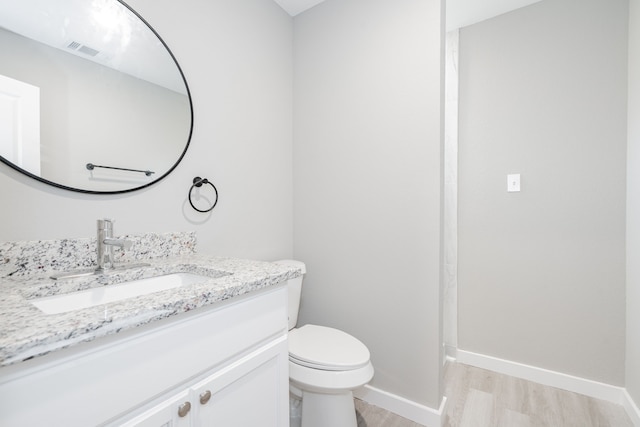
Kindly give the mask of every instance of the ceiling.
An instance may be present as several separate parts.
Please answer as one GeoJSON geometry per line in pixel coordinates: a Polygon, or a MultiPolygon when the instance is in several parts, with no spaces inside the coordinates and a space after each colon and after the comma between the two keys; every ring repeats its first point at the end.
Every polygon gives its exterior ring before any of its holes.
{"type": "Polygon", "coordinates": [[[278,4],[291,16],[295,16],[300,13],[316,5],[325,1],[326,0],[273,0],[278,4]]]}
{"type": "MultiPolygon", "coordinates": [[[[499,15],[537,2],[542,0],[446,0],[447,16],[446,30],[449,31],[476,23],[499,15]]],[[[326,0],[273,0],[292,16],[299,14],[326,0]]]]}

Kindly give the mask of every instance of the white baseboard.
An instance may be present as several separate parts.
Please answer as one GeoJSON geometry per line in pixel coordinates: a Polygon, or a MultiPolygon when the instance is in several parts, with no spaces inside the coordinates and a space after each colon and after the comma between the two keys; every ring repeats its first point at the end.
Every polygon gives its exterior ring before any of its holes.
{"type": "Polygon", "coordinates": [[[458,349],[457,354],[457,360],[461,363],[536,382],[541,384],[566,390],[603,400],[617,404],[624,404],[623,396],[626,392],[624,388],[594,381],[536,367],[506,360],[470,352],[458,349]]]}
{"type": "Polygon", "coordinates": [[[444,396],[438,410],[417,403],[407,399],[384,391],[368,385],[366,385],[354,391],[354,396],[368,403],[379,407],[389,411],[427,427],[441,427],[444,419],[443,415],[445,412],[447,399],[444,396]]]}
{"type": "MultiPolygon", "coordinates": [[[[617,404],[622,405],[631,419],[634,425],[640,427],[640,410],[629,394],[624,388],[569,375],[558,372],[458,349],[455,355],[458,362],[550,386],[578,393],[617,404]]],[[[354,391],[354,396],[370,404],[377,406],[428,427],[440,427],[444,421],[444,415],[446,410],[447,398],[443,397],[440,407],[436,409],[422,405],[407,399],[367,385],[354,391]]]]}
{"type": "Polygon", "coordinates": [[[628,390],[624,390],[623,397],[623,405],[627,413],[632,421],[634,426],[640,426],[640,409],[633,400],[627,391],[628,390]]]}
{"type": "Polygon", "coordinates": [[[444,345],[445,359],[448,360],[453,360],[457,359],[457,347],[450,345],[444,345]]]}

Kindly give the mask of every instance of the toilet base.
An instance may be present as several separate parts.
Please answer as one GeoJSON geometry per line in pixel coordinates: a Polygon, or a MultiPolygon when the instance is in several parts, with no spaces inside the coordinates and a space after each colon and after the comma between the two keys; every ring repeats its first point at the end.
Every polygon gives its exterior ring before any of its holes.
{"type": "Polygon", "coordinates": [[[348,391],[337,394],[325,394],[306,391],[302,390],[302,406],[301,427],[357,427],[356,413],[352,391],[348,391]]]}

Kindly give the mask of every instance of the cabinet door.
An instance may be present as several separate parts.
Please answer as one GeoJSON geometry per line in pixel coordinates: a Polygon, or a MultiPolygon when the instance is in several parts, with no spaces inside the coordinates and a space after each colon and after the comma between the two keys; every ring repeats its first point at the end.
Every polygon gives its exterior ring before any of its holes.
{"type": "Polygon", "coordinates": [[[237,427],[287,427],[289,422],[288,405],[288,351],[286,337],[283,338],[239,360],[192,387],[192,401],[194,405],[194,426],[207,427],[232,426],[237,427]]]}
{"type": "Polygon", "coordinates": [[[153,407],[123,424],[122,427],[190,427],[190,421],[192,418],[192,404],[189,400],[190,395],[188,390],[186,390],[153,407]]]}

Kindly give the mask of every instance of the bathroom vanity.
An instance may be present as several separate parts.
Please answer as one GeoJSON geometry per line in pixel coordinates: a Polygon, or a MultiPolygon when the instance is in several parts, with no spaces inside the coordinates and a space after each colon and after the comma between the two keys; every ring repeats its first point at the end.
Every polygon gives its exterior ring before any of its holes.
{"type": "MultiPolygon", "coordinates": [[[[175,256],[145,259],[149,266],[120,271],[113,274],[59,281],[54,281],[41,274],[5,274],[0,280],[0,290],[3,296],[0,306],[0,425],[129,426],[183,426],[222,425],[282,427],[288,425],[287,291],[285,281],[301,274],[294,268],[262,262],[204,256],[188,253],[175,256]],[[134,280],[179,272],[197,274],[205,278],[187,285],[55,314],[44,313],[32,303],[42,298],[128,283],[134,280]]],[[[0,246],[0,254],[7,263],[13,256],[0,246]]]]}

